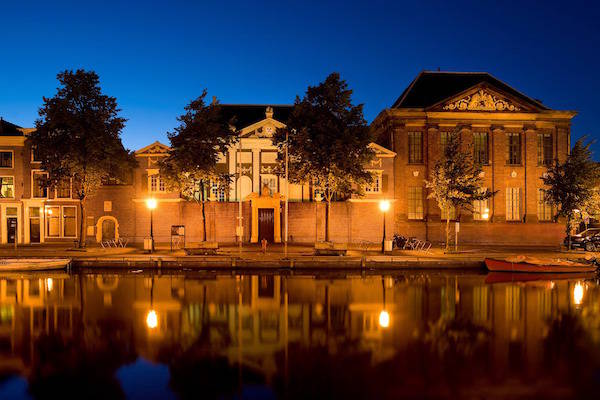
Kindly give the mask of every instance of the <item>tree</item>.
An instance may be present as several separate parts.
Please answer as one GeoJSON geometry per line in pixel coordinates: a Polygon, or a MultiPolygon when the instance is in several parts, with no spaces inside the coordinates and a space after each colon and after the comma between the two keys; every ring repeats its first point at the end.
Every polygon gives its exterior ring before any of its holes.
{"type": "Polygon", "coordinates": [[[274,137],[274,142],[279,148],[279,159],[282,163],[286,141],[286,129],[289,136],[289,174],[290,182],[302,184],[309,183],[322,194],[327,203],[325,222],[325,240],[329,241],[329,220],[333,196],[345,197],[355,193],[360,193],[363,185],[371,181],[371,174],[364,168],[375,154],[368,146],[372,139],[363,115],[363,104],[353,105],[351,99],[352,91],[338,73],[333,73],[317,86],[309,86],[303,98],[297,97],[286,128],[278,129],[274,137]]]}
{"type": "Polygon", "coordinates": [[[220,191],[228,187],[232,177],[225,171],[220,171],[217,167],[217,160],[238,140],[238,135],[231,127],[234,121],[225,121],[221,114],[221,108],[216,100],[207,105],[204,100],[207,94],[205,89],[200,96],[188,104],[185,108],[185,113],[178,118],[179,126],[175,128],[175,132],[169,132],[168,136],[171,146],[168,156],[160,162],[160,173],[168,188],[179,190],[183,198],[197,201],[201,206],[203,225],[203,241],[207,241],[206,234],[205,202],[207,199],[207,193],[214,184],[220,191]]]}
{"type": "Polygon", "coordinates": [[[72,186],[80,205],[79,247],[85,247],[85,207],[88,197],[93,196],[106,180],[110,178],[124,180],[135,165],[135,160],[132,154],[124,148],[120,136],[126,120],[120,117],[116,99],[102,93],[98,75],[93,71],[78,70],[66,70],[56,75],[60,85],[55,96],[51,98],[43,98],[44,103],[39,112],[40,117],[36,122],[36,130],[28,137],[41,161],[41,167],[49,174],[45,184],[50,187],[55,187],[66,180],[72,180],[72,186]]]}
{"type": "Polygon", "coordinates": [[[450,223],[450,214],[452,209],[465,208],[472,211],[473,202],[479,200],[486,200],[495,194],[486,189],[482,191],[481,165],[474,162],[471,151],[461,151],[460,135],[458,130],[449,135],[444,151],[443,157],[437,161],[431,175],[431,180],[425,182],[427,188],[431,190],[428,197],[436,200],[440,209],[446,212],[446,251],[449,251],[450,223]]]}
{"type": "Polygon", "coordinates": [[[590,147],[591,143],[585,143],[585,138],[581,138],[575,144],[565,161],[561,163],[558,159],[549,167],[547,172],[541,179],[548,188],[545,192],[545,200],[556,207],[556,217],[564,217],[566,221],[566,233],[568,240],[568,248],[571,249],[571,235],[575,214],[587,208],[591,210],[594,204],[595,188],[600,170],[597,164],[592,160],[590,147]]]}

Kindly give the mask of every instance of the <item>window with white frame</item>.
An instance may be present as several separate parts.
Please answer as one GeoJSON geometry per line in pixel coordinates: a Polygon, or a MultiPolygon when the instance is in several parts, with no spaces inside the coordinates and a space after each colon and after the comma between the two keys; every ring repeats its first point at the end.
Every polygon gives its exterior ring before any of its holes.
{"type": "Polygon", "coordinates": [[[149,183],[148,187],[150,192],[166,192],[166,188],[163,178],[162,180],[159,174],[150,174],[148,180],[149,178],[149,183]]]}
{"type": "Polygon", "coordinates": [[[277,192],[277,176],[273,175],[261,175],[261,190],[264,185],[266,185],[270,189],[271,193],[272,194],[277,192]]]}
{"type": "MultiPolygon", "coordinates": [[[[489,198],[482,200],[475,200],[473,203],[473,220],[484,221],[489,219],[489,206],[490,208],[489,198]]],[[[483,193],[488,189],[482,188],[479,192],[483,193]]]]}
{"type": "Polygon", "coordinates": [[[32,146],[31,149],[31,162],[41,162],[41,160],[39,156],[39,153],[36,146],[32,146]]]}
{"type": "Polygon", "coordinates": [[[506,221],[521,221],[520,194],[520,188],[508,187],[506,190],[506,221]]]}
{"type": "Polygon", "coordinates": [[[76,206],[50,206],[45,208],[46,228],[46,236],[53,238],[75,238],[77,235],[77,217],[76,206]]]}
{"type": "Polygon", "coordinates": [[[371,183],[365,185],[365,189],[364,189],[366,193],[380,193],[382,189],[382,172],[380,171],[368,171],[371,173],[372,179],[371,183]]]}
{"type": "Polygon", "coordinates": [[[537,212],[539,221],[551,221],[553,216],[552,205],[548,202],[547,202],[545,197],[546,195],[546,190],[542,189],[538,189],[538,197],[537,212]]]}
{"type": "Polygon", "coordinates": [[[13,151],[0,151],[0,168],[13,168],[13,151]]]}
{"type": "Polygon", "coordinates": [[[211,182],[211,190],[210,194],[211,200],[214,199],[215,201],[224,202],[225,200],[225,188],[221,185],[215,182],[211,182]]]}
{"type": "Polygon", "coordinates": [[[14,198],[15,194],[14,189],[14,177],[10,176],[11,177],[4,176],[6,177],[0,177],[0,198],[14,198]]]}
{"type": "Polygon", "coordinates": [[[71,187],[72,183],[71,179],[63,179],[57,184],[56,191],[56,198],[63,199],[71,198],[72,197],[71,192],[71,187]]]}
{"type": "Polygon", "coordinates": [[[32,171],[32,198],[47,198],[47,189],[46,182],[48,175],[46,172],[40,171],[32,171]]]}
{"type": "Polygon", "coordinates": [[[407,214],[409,220],[422,220],[424,215],[423,208],[423,187],[419,186],[412,186],[408,188],[408,197],[407,195],[408,203],[408,216],[407,214]]]}

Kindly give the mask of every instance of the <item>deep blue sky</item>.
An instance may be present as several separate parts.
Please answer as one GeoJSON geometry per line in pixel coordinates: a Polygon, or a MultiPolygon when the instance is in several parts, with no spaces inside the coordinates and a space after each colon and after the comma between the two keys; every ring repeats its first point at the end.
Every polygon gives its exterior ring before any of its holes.
{"type": "Polygon", "coordinates": [[[298,1],[294,3],[249,1],[203,3],[171,1],[117,2],[102,1],[86,4],[82,2],[3,2],[0,12],[0,116],[21,126],[32,126],[43,96],[52,96],[57,86],[56,73],[64,69],[86,68],[98,72],[105,92],[117,98],[123,114],[129,120],[123,134],[124,144],[133,150],[157,140],[166,141],[166,132],[173,129],[184,105],[206,88],[223,103],[289,103],[309,85],[318,83],[333,71],[339,71],[354,91],[354,101],[365,104],[365,116],[369,122],[383,109],[389,107],[420,70],[488,71],[523,92],[553,108],[580,111],[573,124],[573,138],[586,134],[600,138],[595,118],[599,109],[600,7],[592,2],[501,2],[495,1],[387,2],[371,1],[318,2],[298,1]]]}

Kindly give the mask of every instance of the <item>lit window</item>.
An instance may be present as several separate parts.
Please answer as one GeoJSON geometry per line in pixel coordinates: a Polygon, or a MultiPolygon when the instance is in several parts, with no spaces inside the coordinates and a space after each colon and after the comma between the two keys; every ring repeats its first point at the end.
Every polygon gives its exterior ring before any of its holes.
{"type": "Polygon", "coordinates": [[[475,163],[482,165],[487,165],[489,162],[488,137],[488,132],[473,132],[473,141],[474,159],[475,163]]]}
{"type": "Polygon", "coordinates": [[[63,217],[63,237],[76,237],[76,207],[65,206],[62,207],[63,217]]]}
{"type": "Polygon", "coordinates": [[[553,154],[553,139],[552,134],[548,133],[538,133],[537,153],[538,165],[549,166],[552,164],[553,154]]]}
{"type": "Polygon", "coordinates": [[[365,192],[368,193],[379,193],[381,192],[381,188],[382,172],[380,171],[371,171],[372,179],[371,183],[366,185],[365,188],[365,192]]]}
{"type": "Polygon", "coordinates": [[[266,175],[262,175],[261,178],[261,190],[265,185],[270,189],[271,193],[272,194],[277,192],[277,178],[276,176],[266,175]]]}
{"type": "Polygon", "coordinates": [[[512,165],[521,165],[521,137],[520,133],[516,133],[507,133],[507,164],[512,165]]]}
{"type": "Polygon", "coordinates": [[[46,172],[42,172],[34,171],[32,174],[32,198],[47,198],[47,193],[46,180],[48,175],[46,172]]]}
{"type": "Polygon", "coordinates": [[[56,197],[62,199],[67,198],[71,198],[71,179],[62,179],[58,184],[56,190],[56,197]]]}
{"type": "Polygon", "coordinates": [[[517,221],[521,220],[520,201],[520,188],[506,188],[506,221],[517,221]]]}
{"type": "Polygon", "coordinates": [[[423,187],[419,186],[408,187],[408,219],[415,220],[423,220],[423,187]]]}
{"type": "Polygon", "coordinates": [[[551,221],[553,216],[552,208],[551,204],[547,202],[545,198],[546,190],[542,189],[538,189],[538,197],[537,212],[539,221],[551,221]]]}
{"type": "Polygon", "coordinates": [[[0,198],[14,198],[14,178],[12,177],[0,177],[0,198]]]}
{"type": "MultiPolygon", "coordinates": [[[[484,221],[489,219],[489,209],[490,205],[489,203],[489,199],[485,199],[483,200],[475,200],[473,203],[473,219],[476,220],[484,221]]],[[[482,188],[481,191],[482,193],[486,191],[486,188],[482,188]]]]}
{"type": "Polygon", "coordinates": [[[47,227],[46,232],[46,236],[51,237],[60,237],[60,218],[61,220],[60,211],[60,207],[56,206],[48,207],[45,209],[46,213],[46,225],[47,227]]]}
{"type": "Polygon", "coordinates": [[[166,190],[165,184],[163,178],[162,180],[158,174],[153,174],[149,176],[150,183],[149,186],[150,192],[165,192],[166,190]]]}
{"type": "Polygon", "coordinates": [[[13,152],[11,151],[0,151],[0,168],[13,168],[13,152]]]}
{"type": "Polygon", "coordinates": [[[408,143],[409,157],[408,162],[412,164],[419,164],[423,162],[422,139],[422,132],[408,132],[408,143]]]}

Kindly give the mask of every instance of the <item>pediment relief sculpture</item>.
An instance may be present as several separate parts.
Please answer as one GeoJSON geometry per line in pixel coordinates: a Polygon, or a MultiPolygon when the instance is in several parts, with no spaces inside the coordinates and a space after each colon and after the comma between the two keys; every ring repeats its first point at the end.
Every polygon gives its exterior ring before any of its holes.
{"type": "Polygon", "coordinates": [[[453,101],[444,105],[442,109],[449,111],[521,111],[520,107],[507,100],[500,98],[493,94],[483,89],[479,89],[478,91],[470,95],[468,95],[458,100],[453,101]]]}

